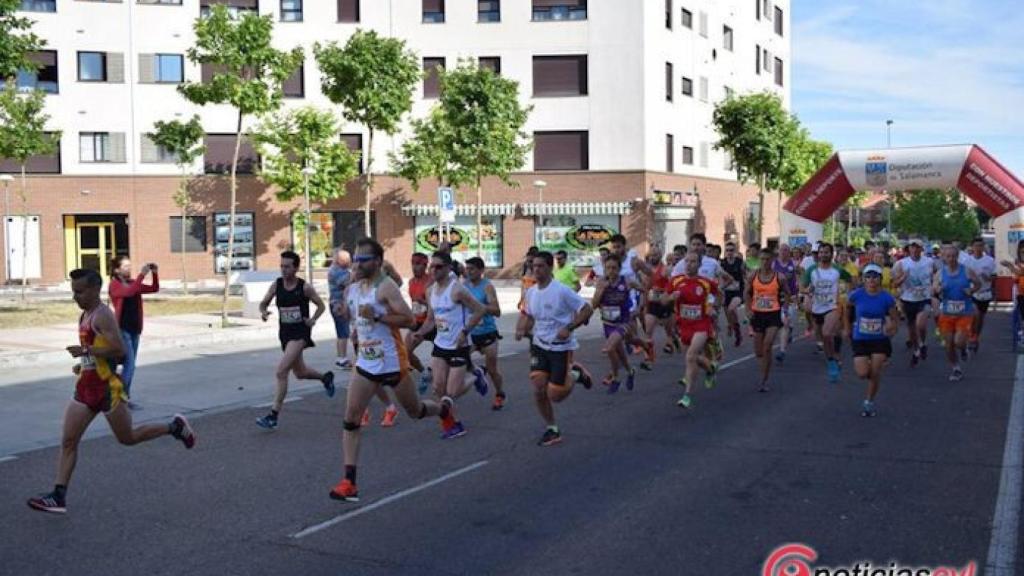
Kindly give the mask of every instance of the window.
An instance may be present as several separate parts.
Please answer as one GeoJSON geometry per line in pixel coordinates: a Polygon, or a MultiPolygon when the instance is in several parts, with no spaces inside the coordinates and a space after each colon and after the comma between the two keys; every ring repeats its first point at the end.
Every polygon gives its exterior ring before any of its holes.
{"type": "Polygon", "coordinates": [[[304,64],[302,64],[283,82],[282,89],[284,97],[293,98],[304,98],[304,64]]]}
{"type": "MultiPolygon", "coordinates": [[[[203,253],[207,251],[206,220],[205,216],[188,216],[186,221],[184,253],[203,253]]],[[[175,253],[182,253],[182,217],[172,215],[169,219],[170,239],[170,252],[175,253]]]]}
{"type": "Polygon", "coordinates": [[[561,132],[534,132],[534,170],[589,170],[588,145],[588,131],[563,131],[561,132]]]}
{"type": "Polygon", "coordinates": [[[285,22],[301,22],[303,19],[303,5],[302,0],[281,0],[280,7],[280,21],[285,22]]]}
{"type": "Polygon", "coordinates": [[[153,5],[182,5],[182,0],[138,0],[138,4],[153,5]]]}
{"type": "Polygon", "coordinates": [[[125,162],[124,133],[94,132],[80,132],[80,163],[121,163],[125,162]]]}
{"type": "Polygon", "coordinates": [[[693,16],[691,11],[685,8],[681,8],[681,25],[686,28],[691,29],[693,28],[693,16]]]}
{"type": "Polygon", "coordinates": [[[422,21],[425,23],[445,23],[445,4],[444,0],[422,0],[422,21]]]}
{"type": "Polygon", "coordinates": [[[500,0],[478,0],[478,22],[500,22],[501,18],[500,11],[500,0]]]}
{"type": "Polygon", "coordinates": [[[761,7],[763,17],[767,20],[771,20],[770,0],[762,0],[762,9],[761,7]]]}
{"type": "Polygon", "coordinates": [[[780,58],[776,57],[774,60],[774,80],[775,84],[779,86],[783,86],[783,80],[784,76],[783,69],[783,62],[780,58]]]}
{"type": "Polygon", "coordinates": [[[761,20],[762,12],[761,8],[762,6],[762,0],[755,0],[756,18],[757,20],[761,20]]]}
{"type": "Polygon", "coordinates": [[[731,87],[727,86],[723,86],[724,99],[728,99],[734,97],[734,91],[731,87]]]}
{"type": "Polygon", "coordinates": [[[183,56],[176,54],[155,54],[153,64],[154,82],[179,83],[183,82],[183,56]]]}
{"type": "Polygon", "coordinates": [[[534,21],[587,20],[587,0],[532,0],[532,20],[534,21]]]}
{"type": "Polygon", "coordinates": [[[701,11],[699,14],[699,33],[702,37],[707,38],[708,36],[708,13],[701,11]]]}
{"type": "Polygon", "coordinates": [[[56,12],[56,0],[21,0],[19,10],[33,12],[56,12]]]}
{"type": "Polygon", "coordinates": [[[339,23],[356,23],[360,22],[360,0],[337,0],[337,19],[339,23]]]}
{"type": "Polygon", "coordinates": [[[78,52],[78,81],[104,82],[107,80],[106,69],[106,54],[101,52],[78,52]]]}
{"type": "Polygon", "coordinates": [[[258,13],[258,0],[200,0],[200,16],[205,17],[209,16],[211,7],[215,5],[224,5],[228,10],[231,17],[236,19],[244,13],[249,12],[254,14],[258,13]]]}
{"type": "MultiPolygon", "coordinates": [[[[57,60],[57,51],[39,51],[26,54],[27,58],[37,65],[38,69],[26,70],[19,70],[16,79],[16,85],[20,91],[40,90],[47,93],[55,94],[59,92],[57,60]]],[[[0,80],[0,87],[6,83],[0,80]]]]}
{"type": "Polygon", "coordinates": [[[674,172],[674,136],[671,134],[666,134],[666,172],[674,172]]]}
{"type": "MultiPolygon", "coordinates": [[[[33,174],[61,174],[60,149],[60,142],[59,138],[54,141],[55,147],[53,153],[45,155],[38,155],[29,157],[26,162],[25,167],[26,173],[33,174]]],[[[20,172],[21,166],[16,160],[0,158],[0,173],[14,174],[20,172]]],[[[46,132],[46,136],[52,138],[54,134],[46,132]]]]}
{"type": "Polygon", "coordinates": [[[733,171],[734,167],[732,155],[728,150],[723,150],[723,169],[727,171],[733,171]]]}
{"type": "Polygon", "coordinates": [[[501,72],[501,61],[500,57],[479,57],[478,66],[483,69],[491,70],[494,74],[500,76],[501,72]]]}
{"type": "Polygon", "coordinates": [[[709,142],[700,142],[700,166],[704,168],[708,168],[709,146],[709,142]]]}
{"type": "Polygon", "coordinates": [[[349,151],[358,156],[358,161],[359,173],[362,174],[364,170],[363,161],[363,155],[362,134],[341,134],[341,139],[346,145],[349,151]]]}
{"type": "Polygon", "coordinates": [[[761,48],[758,43],[755,47],[755,74],[760,75],[761,71],[761,48]]]}
{"type": "MultiPolygon", "coordinates": [[[[230,173],[235,144],[235,134],[205,134],[204,145],[206,149],[204,157],[204,172],[210,174],[225,174],[230,173]]],[[[243,135],[239,151],[237,173],[249,174],[254,173],[258,160],[258,156],[252,144],[247,137],[243,135]]]]}
{"type": "Polygon", "coordinates": [[[771,72],[772,68],[771,67],[770,55],[768,50],[765,47],[762,51],[762,60],[763,70],[766,72],[771,72]]]}
{"type": "Polygon", "coordinates": [[[673,85],[673,79],[674,75],[673,70],[673,64],[666,62],[665,67],[665,97],[667,101],[673,101],[674,94],[673,85]]]}
{"type": "Polygon", "coordinates": [[[783,13],[782,9],[775,5],[774,10],[774,17],[773,21],[774,25],[774,31],[778,36],[783,36],[783,13]]]}
{"type": "Polygon", "coordinates": [[[686,96],[693,97],[693,83],[692,79],[686,77],[682,77],[681,81],[682,87],[682,94],[686,96]]]}
{"type": "Polygon", "coordinates": [[[682,163],[685,165],[694,165],[694,152],[693,148],[685,145],[682,149],[682,163]]]}
{"type": "Polygon", "coordinates": [[[587,55],[580,56],[533,56],[533,97],[563,97],[588,95],[588,84],[587,55]]]}
{"type": "Polygon", "coordinates": [[[723,48],[729,51],[733,51],[733,31],[731,27],[727,26],[723,26],[723,48]]]}
{"type": "Polygon", "coordinates": [[[702,102],[707,102],[709,98],[709,87],[708,78],[704,77],[699,77],[699,97],[702,102]]]}
{"type": "Polygon", "coordinates": [[[673,28],[672,17],[672,0],[665,0],[665,24],[666,28],[670,30],[673,28]]]}
{"type": "Polygon", "coordinates": [[[166,149],[156,144],[152,139],[151,135],[142,133],[141,137],[140,158],[142,163],[172,164],[177,162],[177,157],[166,149]]]}
{"type": "Polygon", "coordinates": [[[440,94],[440,76],[439,72],[445,68],[445,58],[423,58],[423,69],[426,74],[424,81],[424,98],[437,98],[440,94]]]}

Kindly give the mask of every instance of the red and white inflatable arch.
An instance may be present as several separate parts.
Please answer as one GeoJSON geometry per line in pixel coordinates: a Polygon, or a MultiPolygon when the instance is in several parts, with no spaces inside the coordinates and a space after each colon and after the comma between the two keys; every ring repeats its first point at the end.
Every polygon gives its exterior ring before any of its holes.
{"type": "Polygon", "coordinates": [[[781,215],[782,241],[794,245],[817,242],[822,236],[823,224],[854,192],[863,190],[890,191],[956,187],[995,219],[996,239],[996,260],[1013,259],[1017,242],[1024,238],[1024,184],[976,144],[858,151],[845,151],[837,153],[785,204],[781,215]]]}

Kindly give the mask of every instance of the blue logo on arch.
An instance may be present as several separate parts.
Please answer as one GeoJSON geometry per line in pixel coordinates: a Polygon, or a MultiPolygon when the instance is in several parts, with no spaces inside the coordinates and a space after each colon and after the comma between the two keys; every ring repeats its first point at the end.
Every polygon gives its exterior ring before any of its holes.
{"type": "Polygon", "coordinates": [[[869,161],[865,163],[866,181],[869,186],[885,186],[887,183],[887,162],[883,161],[869,161]]]}

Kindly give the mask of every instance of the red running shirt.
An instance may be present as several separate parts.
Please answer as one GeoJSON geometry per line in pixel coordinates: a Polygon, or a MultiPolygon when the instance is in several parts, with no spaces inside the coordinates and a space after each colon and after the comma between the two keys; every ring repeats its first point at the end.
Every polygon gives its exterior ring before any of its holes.
{"type": "Polygon", "coordinates": [[[671,292],[680,295],[676,301],[676,315],[680,323],[698,322],[710,319],[713,306],[709,300],[710,296],[717,292],[717,284],[713,281],[701,277],[693,278],[686,276],[677,276],[671,280],[672,286],[671,292]]]}
{"type": "Polygon", "coordinates": [[[431,277],[428,273],[421,277],[414,277],[410,279],[408,286],[409,295],[412,302],[412,309],[416,323],[421,324],[426,321],[428,315],[427,304],[426,289],[431,283],[431,277]]]}

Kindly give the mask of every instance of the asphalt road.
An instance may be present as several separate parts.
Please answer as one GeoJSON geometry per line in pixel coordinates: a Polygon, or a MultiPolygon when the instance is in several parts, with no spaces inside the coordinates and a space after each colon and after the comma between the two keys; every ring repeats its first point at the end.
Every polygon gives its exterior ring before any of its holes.
{"type": "MultiPolygon", "coordinates": [[[[394,430],[371,426],[364,435],[359,504],[333,502],[326,495],[341,473],[340,431],[343,401],[311,393],[287,405],[277,432],[260,431],[252,421],[264,411],[246,406],[215,410],[194,420],[200,444],[190,453],[169,438],[127,449],[106,436],[84,442],[69,496],[69,515],[51,516],[28,510],[24,499],[51,486],[56,453],[53,447],[23,453],[0,466],[0,575],[257,574],[354,575],[415,574],[716,574],[758,574],[771,549],[786,542],[804,542],[819,551],[819,564],[836,566],[866,559],[885,566],[891,559],[910,566],[985,562],[998,489],[1017,355],[1011,354],[1007,313],[992,315],[981,353],[966,366],[967,379],[952,385],[936,348],[925,365],[911,371],[906,353],[898,348],[883,385],[876,419],[858,415],[864,387],[852,377],[848,356],[840,385],[826,384],[823,360],[806,340],[795,344],[769,395],[756,393],[755,362],[742,360],[724,371],[715,390],[698,390],[690,413],[676,407],[681,358],[662,356],[654,373],[641,373],[635,392],[577,391],[557,409],[565,441],[551,449],[534,446],[544,427],[529,401],[523,353],[501,359],[511,393],[507,410],[496,413],[472,391],[458,405],[469,434],[455,441],[441,441],[437,421],[413,422],[403,414],[394,430]]],[[[184,385],[235,385],[228,366],[238,365],[240,386],[249,370],[248,353],[179,360],[160,369],[180,371],[184,385]]],[[[580,355],[597,376],[607,363],[596,340],[587,340],[580,355]]],[[[728,352],[733,361],[750,350],[728,352]]]]}

